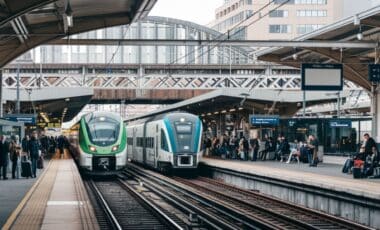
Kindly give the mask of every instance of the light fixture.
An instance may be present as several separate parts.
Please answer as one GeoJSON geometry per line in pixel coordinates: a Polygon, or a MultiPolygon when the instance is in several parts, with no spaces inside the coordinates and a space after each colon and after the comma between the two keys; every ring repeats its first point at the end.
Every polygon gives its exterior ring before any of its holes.
{"type": "Polygon", "coordinates": [[[234,108],[233,108],[229,110],[229,112],[233,112],[237,110],[234,108]]]}
{"type": "Polygon", "coordinates": [[[71,8],[70,2],[68,1],[65,13],[66,18],[68,27],[73,27],[73,12],[71,8]]]}
{"type": "Polygon", "coordinates": [[[41,116],[46,123],[49,123],[50,121],[48,118],[46,113],[43,112],[39,114],[41,115],[41,116]]]}
{"type": "Polygon", "coordinates": [[[70,98],[65,98],[65,101],[68,102],[70,101],[70,98]]]}
{"type": "Polygon", "coordinates": [[[217,111],[215,112],[213,113],[215,114],[219,114],[219,112],[217,111]]]}
{"type": "Polygon", "coordinates": [[[359,31],[357,35],[357,38],[360,42],[363,38],[362,29],[361,28],[361,24],[359,27],[359,31]]]}
{"type": "Polygon", "coordinates": [[[292,55],[292,57],[295,61],[296,60],[298,59],[298,55],[296,53],[292,55]]]}
{"type": "Polygon", "coordinates": [[[208,116],[212,115],[210,114],[212,113],[207,113],[208,116]]]}
{"type": "Polygon", "coordinates": [[[90,151],[95,152],[96,152],[96,148],[93,146],[89,146],[90,151]]]}
{"type": "Polygon", "coordinates": [[[223,113],[223,114],[227,112],[226,110],[222,110],[221,113],[223,113]]]}
{"type": "Polygon", "coordinates": [[[239,107],[238,110],[243,110],[243,107],[239,107]]]}
{"type": "Polygon", "coordinates": [[[120,145],[115,145],[117,146],[113,146],[112,149],[113,152],[118,150],[119,146],[120,145]]]}
{"type": "Polygon", "coordinates": [[[363,35],[360,31],[357,35],[357,38],[360,42],[363,38],[363,35]]]}

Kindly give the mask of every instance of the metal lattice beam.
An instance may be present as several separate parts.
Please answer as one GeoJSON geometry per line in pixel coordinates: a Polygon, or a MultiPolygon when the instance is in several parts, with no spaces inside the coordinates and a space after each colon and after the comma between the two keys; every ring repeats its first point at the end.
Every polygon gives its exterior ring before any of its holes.
{"type": "MultiPolygon", "coordinates": [[[[247,89],[270,89],[293,90],[300,90],[301,80],[299,75],[246,75],[202,74],[204,75],[180,74],[171,75],[163,74],[151,74],[140,77],[139,74],[76,74],[55,74],[46,73],[39,75],[31,73],[20,73],[20,88],[60,87],[88,87],[96,89],[140,89],[144,90],[157,89],[215,89],[224,88],[247,89]]],[[[7,88],[16,88],[16,74],[12,73],[3,73],[3,85],[7,88]]],[[[361,90],[361,88],[351,82],[345,80],[345,88],[351,90],[361,90]]]]}

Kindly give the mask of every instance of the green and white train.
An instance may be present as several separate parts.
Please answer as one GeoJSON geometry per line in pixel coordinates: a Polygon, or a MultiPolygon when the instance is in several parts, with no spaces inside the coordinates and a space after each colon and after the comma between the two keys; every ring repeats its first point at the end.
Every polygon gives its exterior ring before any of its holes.
{"type": "Polygon", "coordinates": [[[80,170],[90,174],[98,174],[105,175],[114,173],[125,168],[127,159],[127,150],[126,139],[127,135],[125,126],[121,117],[113,113],[105,112],[93,112],[85,115],[74,125],[71,128],[69,136],[70,150],[80,169],[80,170]]]}

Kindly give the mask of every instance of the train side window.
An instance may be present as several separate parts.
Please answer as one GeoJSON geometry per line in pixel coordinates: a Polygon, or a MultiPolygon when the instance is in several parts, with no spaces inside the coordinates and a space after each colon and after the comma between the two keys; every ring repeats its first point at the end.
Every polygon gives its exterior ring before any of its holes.
{"type": "Polygon", "coordinates": [[[168,152],[169,151],[168,146],[168,145],[165,133],[163,129],[161,129],[161,149],[168,152]]]}

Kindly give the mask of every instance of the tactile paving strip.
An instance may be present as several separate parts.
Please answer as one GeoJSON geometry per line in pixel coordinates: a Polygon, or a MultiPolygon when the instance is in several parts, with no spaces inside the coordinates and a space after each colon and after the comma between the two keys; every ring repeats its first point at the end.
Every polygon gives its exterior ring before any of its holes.
{"type": "Polygon", "coordinates": [[[36,230],[41,228],[42,223],[44,216],[47,202],[49,199],[52,188],[53,187],[59,166],[59,161],[53,160],[48,166],[48,167],[40,180],[40,182],[34,191],[27,203],[24,207],[14,223],[11,228],[16,230],[21,229],[36,230]]]}
{"type": "Polygon", "coordinates": [[[83,202],[83,208],[80,209],[80,213],[82,222],[82,226],[84,230],[93,230],[91,229],[97,230],[99,229],[99,225],[98,225],[94,211],[94,210],[91,204],[87,193],[82,180],[80,176],[77,168],[75,164],[73,162],[72,167],[72,171],[74,175],[74,178],[75,188],[77,192],[78,196],[78,200],[84,201],[83,202]]]}

